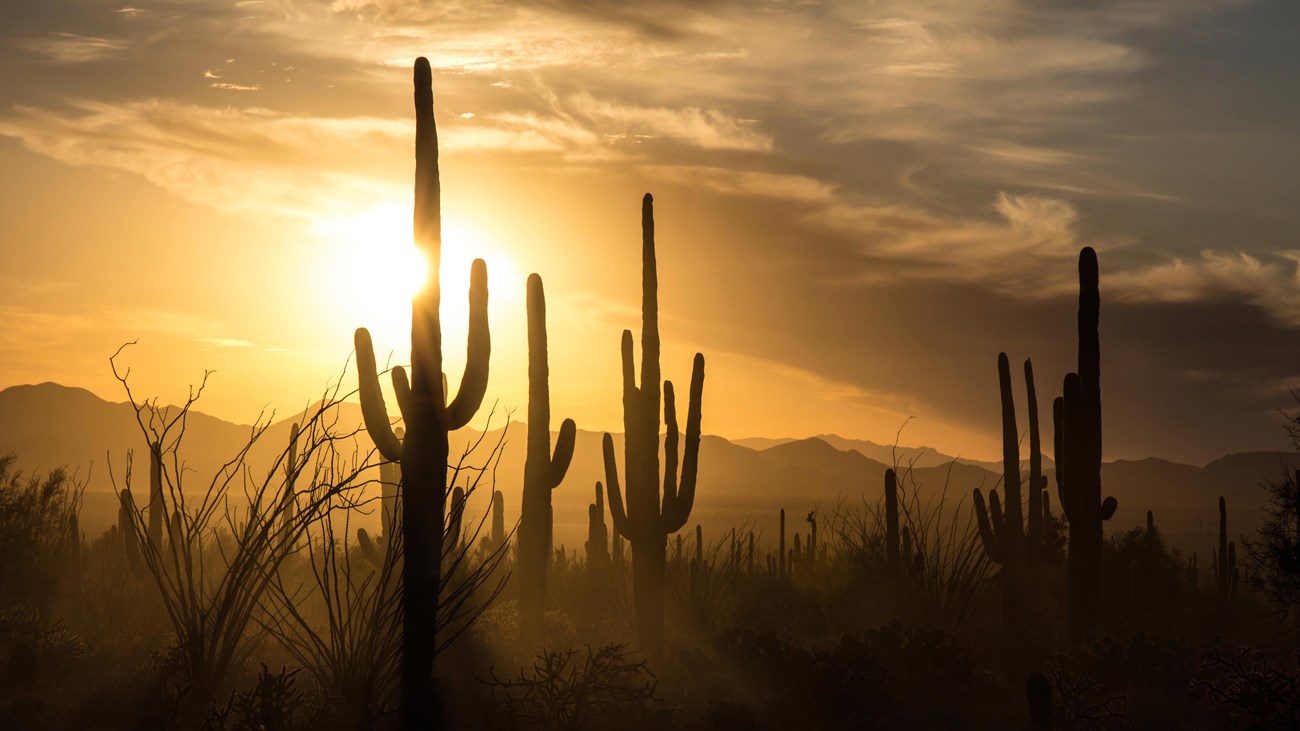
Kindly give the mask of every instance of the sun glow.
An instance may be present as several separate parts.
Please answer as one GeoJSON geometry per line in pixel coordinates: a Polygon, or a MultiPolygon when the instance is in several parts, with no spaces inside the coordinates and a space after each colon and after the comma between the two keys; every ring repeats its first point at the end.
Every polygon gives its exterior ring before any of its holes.
{"type": "MultiPolygon", "coordinates": [[[[326,268],[321,277],[330,284],[329,291],[339,293],[336,313],[354,325],[370,328],[378,350],[392,347],[399,362],[405,358],[405,349],[395,350],[409,339],[411,299],[425,286],[431,270],[425,254],[414,245],[410,206],[386,202],[354,216],[318,220],[310,230],[329,246],[325,256],[318,258],[326,268]]],[[[508,313],[500,306],[521,301],[524,281],[510,257],[483,237],[470,222],[448,216],[443,219],[443,243],[439,279],[441,283],[441,312],[445,331],[460,332],[468,321],[468,292],[472,260],[482,257],[488,264],[491,319],[493,328],[497,328],[497,312],[508,313]]]]}

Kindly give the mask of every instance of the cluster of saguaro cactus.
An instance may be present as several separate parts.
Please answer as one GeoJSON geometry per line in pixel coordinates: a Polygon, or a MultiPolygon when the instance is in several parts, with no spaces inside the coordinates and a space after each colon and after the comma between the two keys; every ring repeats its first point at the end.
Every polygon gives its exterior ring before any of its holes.
{"type": "Polygon", "coordinates": [[[981,491],[977,487],[973,492],[975,511],[980,538],[986,555],[1001,566],[1000,580],[1002,592],[1004,622],[1014,627],[1023,619],[1027,600],[1033,593],[1037,575],[1036,566],[1045,555],[1047,528],[1045,524],[1044,496],[1047,480],[1041,471],[1042,460],[1036,395],[1031,361],[1026,360],[1024,367],[1029,412],[1030,460],[1028,515],[1023,515],[1018,432],[1009,360],[1006,353],[1000,353],[998,359],[1002,430],[1005,504],[1000,500],[996,490],[991,490],[987,506],[981,491]]]}
{"type": "Polygon", "coordinates": [[[660,493],[659,434],[661,371],[659,362],[658,299],[652,198],[648,193],[642,202],[643,303],[641,385],[636,384],[632,331],[625,330],[622,337],[623,387],[626,482],[626,501],[621,491],[612,435],[605,433],[603,443],[607,490],[615,531],[628,539],[632,547],[634,605],[638,640],[643,650],[659,653],[663,640],[666,554],[667,536],[681,529],[688,520],[694,502],[700,437],[701,408],[704,374],[704,357],[697,352],[694,360],[689,397],[684,455],[679,454],[679,433],[673,384],[663,381],[663,418],[668,431],[664,440],[664,476],[660,493]],[[681,472],[678,476],[678,458],[681,457],[681,472]]]}
{"type": "Polygon", "coordinates": [[[371,339],[364,327],[357,330],[355,338],[362,405],[366,428],[383,458],[401,464],[402,596],[402,727],[427,729],[439,723],[440,700],[434,669],[439,627],[437,617],[446,526],[448,433],[467,425],[480,406],[487,385],[490,348],[487,309],[488,290],[486,265],[480,258],[472,263],[467,361],[459,392],[449,403],[444,389],[439,272],[441,257],[441,209],[437,135],[433,110],[432,75],[428,60],[419,57],[413,69],[416,122],[416,160],[413,237],[428,259],[428,281],[412,302],[411,373],[409,384],[403,369],[393,368],[393,383],[406,428],[404,440],[396,437],[380,390],[371,339]]]}
{"type": "Polygon", "coordinates": [[[1053,402],[1054,433],[1058,496],[1069,524],[1068,546],[1067,611],[1068,637],[1077,642],[1095,628],[1100,607],[1103,522],[1113,516],[1118,504],[1114,497],[1102,498],[1101,474],[1102,442],[1100,379],[1099,316],[1100,305],[1098,266],[1095,250],[1086,246],[1079,255],[1078,369],[1064,377],[1064,394],[1053,402]]]}
{"type": "Polygon", "coordinates": [[[573,456],[576,428],[573,419],[564,419],[552,454],[551,448],[548,352],[543,282],[540,276],[532,273],[527,280],[528,369],[529,382],[527,447],[518,546],[518,573],[520,629],[525,638],[536,641],[541,635],[553,527],[551,491],[561,484],[573,456]]]}

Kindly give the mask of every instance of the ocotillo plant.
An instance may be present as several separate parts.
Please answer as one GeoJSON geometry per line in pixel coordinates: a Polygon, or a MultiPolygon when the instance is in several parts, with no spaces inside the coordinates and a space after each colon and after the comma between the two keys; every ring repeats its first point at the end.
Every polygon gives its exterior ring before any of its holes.
{"type": "Polygon", "coordinates": [[[405,440],[397,440],[379,387],[371,339],[364,327],[355,332],[361,398],[366,428],[384,459],[401,462],[403,579],[402,584],[402,727],[408,729],[435,727],[440,721],[440,701],[433,663],[439,644],[437,616],[446,515],[449,432],[465,426],[478,410],[487,386],[490,345],[487,311],[487,272],[485,262],[476,258],[471,269],[467,360],[458,395],[449,404],[444,393],[439,271],[441,260],[441,209],[437,135],[434,117],[431,68],[426,58],[417,59],[413,70],[416,123],[416,163],[414,209],[414,239],[428,259],[428,281],[412,302],[411,377],[409,384],[402,369],[393,369],[394,385],[406,428],[405,440]]]}
{"type": "Polygon", "coordinates": [[[1055,453],[1057,465],[1058,497],[1069,524],[1069,550],[1067,616],[1069,639],[1077,642],[1096,627],[1100,603],[1103,534],[1102,523],[1115,513],[1117,502],[1114,497],[1101,498],[1102,425],[1101,420],[1099,325],[1100,304],[1098,266],[1095,250],[1085,246],[1079,258],[1078,372],[1065,375],[1063,396],[1056,399],[1053,406],[1055,453]]]}
{"type": "Polygon", "coordinates": [[[553,517],[551,491],[560,484],[568,469],[573,453],[576,429],[572,418],[562,422],[553,455],[551,450],[549,380],[544,288],[540,276],[534,273],[529,276],[527,283],[528,366],[529,382],[527,451],[519,529],[518,573],[520,629],[524,638],[533,642],[541,638],[550,552],[552,548],[553,517]]]}
{"type": "Polygon", "coordinates": [[[663,490],[660,494],[659,431],[661,378],[657,280],[652,197],[647,193],[642,203],[642,357],[640,386],[636,384],[632,332],[626,329],[622,335],[623,391],[627,502],[619,488],[618,470],[612,435],[605,433],[603,445],[607,489],[615,531],[627,537],[632,546],[634,603],[638,639],[642,649],[656,654],[661,650],[664,630],[665,571],[667,536],[681,529],[689,518],[695,495],[700,434],[704,362],[703,354],[695,354],[689,395],[684,456],[679,454],[679,430],[672,382],[663,380],[663,416],[665,425],[663,490]],[[678,456],[682,456],[680,478],[678,474],[678,456]]]}
{"type": "Polygon", "coordinates": [[[589,505],[589,520],[588,539],[585,546],[587,554],[587,563],[590,570],[601,570],[609,563],[609,541],[608,530],[604,521],[605,510],[603,485],[597,481],[595,489],[595,502],[589,505]]]}

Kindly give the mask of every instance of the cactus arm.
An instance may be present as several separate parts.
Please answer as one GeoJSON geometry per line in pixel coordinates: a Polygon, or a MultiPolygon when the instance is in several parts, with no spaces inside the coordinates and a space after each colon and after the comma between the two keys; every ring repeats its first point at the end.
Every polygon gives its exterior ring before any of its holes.
{"type": "Polygon", "coordinates": [[[675,409],[675,391],[671,381],[664,381],[663,386],[663,402],[666,433],[664,441],[664,464],[663,487],[661,514],[663,518],[663,528],[665,533],[674,533],[683,526],[671,527],[676,515],[675,508],[678,490],[678,464],[680,457],[680,432],[675,409]]]}
{"type": "MultiPolygon", "coordinates": [[[[621,355],[623,382],[624,400],[625,409],[629,408],[631,399],[639,393],[635,378],[635,366],[633,336],[631,330],[624,330],[621,339],[621,355]]],[[[631,417],[625,416],[625,422],[631,417]]]]}
{"type": "Polygon", "coordinates": [[[382,567],[384,559],[383,554],[364,528],[358,528],[357,533],[358,544],[365,558],[377,568],[382,567]]]}
{"type": "Polygon", "coordinates": [[[565,419],[562,423],[558,434],[553,455],[550,461],[549,480],[552,489],[558,487],[567,472],[573,456],[576,437],[576,423],[571,419],[565,419]]]}
{"type": "Polygon", "coordinates": [[[1064,441],[1064,397],[1056,397],[1053,401],[1052,407],[1053,419],[1053,442],[1057,495],[1063,511],[1068,519],[1068,512],[1065,507],[1066,502],[1064,491],[1064,472],[1066,459],[1064,441]]]}
{"type": "Polygon", "coordinates": [[[366,328],[358,328],[354,335],[359,381],[359,393],[366,430],[383,458],[389,461],[398,461],[401,457],[401,444],[394,434],[382,393],[379,386],[377,370],[371,337],[366,328]]]}
{"type": "Polygon", "coordinates": [[[468,424],[480,406],[486,391],[488,380],[491,344],[488,323],[488,287],[486,263],[481,259],[475,259],[471,268],[471,281],[469,295],[469,322],[466,366],[457,396],[447,407],[448,428],[452,430],[461,428],[468,424]]]}
{"type": "Polygon", "coordinates": [[[973,492],[974,502],[978,531],[986,554],[997,563],[1000,559],[997,540],[993,525],[990,520],[984,497],[977,487],[973,492]]]}
{"type": "Polygon", "coordinates": [[[654,403],[658,395],[658,384],[661,380],[660,361],[660,336],[658,327],[657,270],[655,243],[655,228],[653,214],[653,197],[647,192],[643,198],[642,213],[643,252],[642,313],[642,366],[641,383],[644,390],[648,408],[658,411],[658,404],[654,403]]]}
{"type": "Polygon", "coordinates": [[[1026,396],[1030,445],[1029,464],[1027,536],[1031,545],[1036,548],[1041,545],[1043,521],[1042,512],[1042,487],[1047,478],[1042,474],[1042,461],[1038,406],[1032,363],[1030,359],[1024,361],[1024,371],[1026,386],[1026,396]]]}
{"type": "Polygon", "coordinates": [[[992,524],[994,527],[996,537],[1001,541],[1004,537],[1005,522],[1002,504],[998,494],[996,490],[990,490],[989,503],[989,512],[992,524]]]}
{"type": "Polygon", "coordinates": [[[998,368],[1001,405],[1004,474],[1003,485],[1005,496],[1005,522],[1000,521],[1001,539],[1008,544],[1008,550],[1015,551],[1021,540],[1023,521],[1020,473],[1019,446],[1009,361],[1005,352],[998,355],[998,368]]]}
{"type": "Polygon", "coordinates": [[[1100,517],[1103,521],[1108,520],[1114,515],[1117,509],[1118,505],[1117,499],[1112,496],[1108,496],[1103,502],[1100,508],[1100,517]]]}
{"type": "Polygon", "coordinates": [[[701,440],[702,396],[705,373],[705,360],[703,354],[697,353],[694,358],[688,406],[685,452],[683,456],[681,474],[671,516],[665,516],[670,527],[669,532],[679,530],[687,521],[692,510],[695,497],[698,472],[698,459],[701,440]]]}
{"type": "MultiPolygon", "coordinates": [[[[391,370],[391,377],[397,403],[404,420],[408,411],[408,405],[410,402],[410,384],[405,369],[401,366],[394,366],[391,370]]],[[[400,441],[401,434],[397,435],[400,441]]]]}
{"type": "Polygon", "coordinates": [[[617,465],[612,436],[606,432],[603,442],[603,451],[605,467],[608,499],[613,526],[617,534],[627,538],[631,539],[630,523],[627,517],[619,483],[617,465]]]}

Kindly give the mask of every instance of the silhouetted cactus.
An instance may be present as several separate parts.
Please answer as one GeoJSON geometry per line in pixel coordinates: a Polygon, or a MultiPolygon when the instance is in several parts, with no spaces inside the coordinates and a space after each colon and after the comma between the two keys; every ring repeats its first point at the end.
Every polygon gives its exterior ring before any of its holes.
{"type": "Polygon", "coordinates": [[[778,566],[778,575],[783,578],[788,575],[786,560],[787,553],[785,537],[786,532],[785,523],[785,508],[780,509],[779,526],[778,566]]]}
{"type": "MultiPolygon", "coordinates": [[[[989,559],[1002,566],[999,576],[1003,605],[1003,619],[1008,627],[1018,627],[1024,618],[1028,587],[1031,582],[1031,563],[1040,554],[1039,547],[1026,540],[1026,532],[1041,536],[1041,509],[1041,501],[1033,498],[1030,523],[1039,522],[1038,530],[1025,530],[1023,524],[1018,434],[1009,361],[1006,353],[1000,353],[998,359],[1003,451],[1003,486],[1006,496],[1005,507],[995,490],[991,490],[987,507],[980,489],[976,488],[973,493],[978,530],[984,550],[989,559]]],[[[1032,368],[1026,362],[1027,383],[1032,387],[1032,368]]],[[[1031,454],[1031,463],[1041,463],[1041,456],[1031,454]]],[[[1040,490],[1030,487],[1031,496],[1040,490]]],[[[1031,410],[1031,424],[1037,425],[1031,410]]],[[[1035,478],[1031,466],[1031,481],[1035,478]]]]}
{"type": "Polygon", "coordinates": [[[807,559],[810,564],[816,562],[817,558],[817,521],[815,511],[808,512],[807,521],[810,525],[810,530],[807,551],[807,559]]]}
{"type": "Polygon", "coordinates": [[[393,368],[393,383],[406,428],[405,440],[396,437],[380,390],[371,339],[365,328],[358,328],[355,337],[362,406],[367,430],[383,458],[401,463],[402,583],[402,726],[407,729],[435,727],[440,721],[440,700],[433,662],[438,646],[438,607],[446,524],[448,433],[467,425],[480,406],[487,385],[490,344],[487,309],[488,289],[486,263],[476,258],[471,268],[467,362],[459,393],[449,404],[444,389],[440,308],[441,212],[437,133],[434,116],[431,70],[427,59],[418,58],[413,72],[416,121],[416,160],[413,237],[428,259],[428,282],[412,303],[411,376],[409,383],[402,368],[393,368]]]}
{"type": "Polygon", "coordinates": [[[615,531],[611,537],[611,564],[616,574],[621,574],[625,568],[624,538],[615,531]]]}
{"type": "Polygon", "coordinates": [[[642,357],[640,386],[636,385],[632,331],[625,330],[622,337],[623,387],[627,505],[619,487],[618,471],[612,436],[606,432],[603,442],[607,489],[615,531],[627,537],[632,546],[634,603],[638,638],[643,650],[660,652],[663,638],[666,547],[667,536],[681,529],[688,519],[694,502],[700,437],[701,407],[705,359],[698,352],[694,359],[689,396],[684,456],[679,454],[679,432],[672,382],[663,381],[663,416],[667,431],[664,443],[665,463],[662,498],[659,487],[660,347],[652,196],[645,195],[642,207],[643,258],[642,357]],[[679,455],[682,459],[680,478],[677,472],[679,455]]]}
{"type": "Polygon", "coordinates": [[[896,472],[892,469],[886,469],[884,477],[885,515],[886,533],[886,561],[889,566],[897,568],[900,558],[900,542],[899,517],[896,472]]]}
{"type": "MultiPolygon", "coordinates": [[[[381,497],[381,535],[388,537],[401,528],[399,509],[398,494],[401,482],[401,470],[400,463],[395,461],[385,461],[380,463],[381,497]]],[[[404,430],[399,427],[394,430],[394,435],[399,443],[404,440],[404,430]]]]}
{"type": "Polygon", "coordinates": [[[139,540],[139,535],[136,531],[134,519],[136,508],[129,488],[123,488],[119,495],[119,518],[118,523],[125,559],[128,566],[132,573],[138,577],[145,573],[146,568],[139,540]]]}
{"type": "Polygon", "coordinates": [[[147,537],[151,544],[161,548],[163,529],[166,521],[164,496],[162,483],[161,444],[153,442],[149,444],[150,462],[150,499],[148,513],[148,528],[147,537]]]}
{"type": "MultiPolygon", "coordinates": [[[[285,488],[283,497],[281,530],[285,536],[289,535],[293,529],[295,514],[294,510],[296,497],[295,486],[297,475],[297,445],[300,429],[298,423],[292,423],[290,429],[288,447],[284,464],[285,478],[285,488]]],[[[151,534],[153,516],[151,504],[151,534]]],[[[161,487],[158,495],[161,497],[161,487]]]]}
{"type": "Polygon", "coordinates": [[[505,546],[507,540],[506,533],[504,511],[504,496],[502,492],[494,489],[492,499],[492,526],[490,539],[492,551],[495,551],[505,546]]]}
{"type": "Polygon", "coordinates": [[[553,526],[551,491],[559,486],[568,469],[573,454],[576,426],[571,418],[562,422],[553,455],[551,449],[548,353],[544,288],[541,277],[534,273],[529,276],[527,283],[528,365],[529,383],[527,453],[525,465],[522,504],[518,541],[518,574],[520,627],[524,637],[533,642],[541,637],[547,580],[548,558],[551,551],[553,526]]]}
{"type": "Polygon", "coordinates": [[[610,562],[608,530],[604,521],[605,510],[603,485],[597,481],[595,488],[595,502],[589,505],[589,517],[588,538],[585,545],[587,562],[589,569],[600,571],[610,562]]]}
{"type": "Polygon", "coordinates": [[[1102,523],[1115,513],[1118,504],[1114,497],[1101,498],[1102,421],[1101,415],[1099,338],[1098,331],[1100,299],[1097,257],[1093,248],[1084,247],[1079,256],[1078,372],[1067,374],[1064,380],[1064,394],[1053,403],[1055,453],[1057,465],[1058,497],[1069,524],[1069,550],[1067,615],[1069,639],[1077,642],[1096,627],[1100,603],[1103,533],[1102,523]]]}
{"type": "MultiPolygon", "coordinates": [[[[452,491],[448,514],[446,538],[449,545],[445,546],[443,551],[444,561],[449,560],[460,552],[466,542],[466,537],[463,530],[463,518],[466,505],[466,492],[461,486],[455,486],[452,491]]],[[[493,507],[495,508],[495,497],[494,495],[493,507]]]]}
{"type": "Polygon", "coordinates": [[[1237,580],[1236,555],[1235,543],[1228,540],[1226,500],[1220,495],[1218,504],[1219,512],[1219,520],[1218,549],[1216,555],[1214,576],[1215,580],[1216,611],[1218,620],[1221,625],[1226,625],[1230,620],[1231,605],[1234,597],[1237,580]]]}

